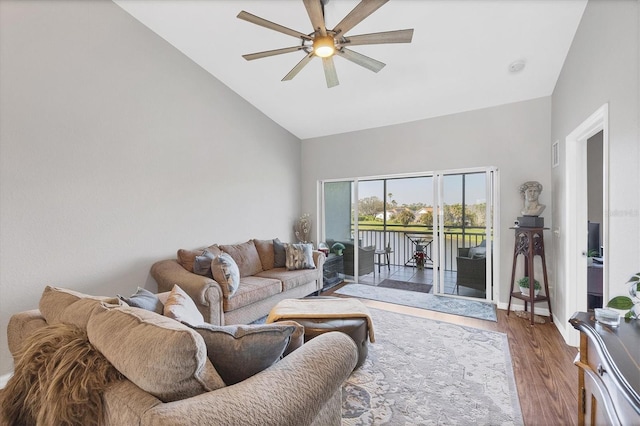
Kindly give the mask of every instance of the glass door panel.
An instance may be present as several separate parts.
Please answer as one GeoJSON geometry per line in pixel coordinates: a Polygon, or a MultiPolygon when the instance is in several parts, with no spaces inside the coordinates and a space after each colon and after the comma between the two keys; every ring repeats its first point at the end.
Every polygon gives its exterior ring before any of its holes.
{"type": "Polygon", "coordinates": [[[439,239],[442,249],[442,265],[441,284],[438,288],[438,293],[492,300],[492,258],[491,247],[493,224],[492,216],[493,212],[491,200],[493,199],[492,171],[484,172],[442,174],[440,190],[439,239]]]}
{"type": "Polygon", "coordinates": [[[357,243],[354,244],[354,232],[357,232],[357,224],[354,220],[354,205],[353,201],[355,185],[354,181],[341,181],[337,182],[323,182],[323,209],[324,225],[323,240],[329,247],[331,256],[342,255],[342,274],[348,279],[358,280],[358,256],[357,243]]]}
{"type": "Polygon", "coordinates": [[[396,263],[404,267],[405,280],[433,284],[434,255],[435,249],[433,234],[433,176],[421,176],[413,177],[387,179],[387,201],[390,213],[387,227],[390,232],[390,238],[395,254],[396,263]]]}
{"type": "Polygon", "coordinates": [[[324,239],[338,241],[352,239],[352,189],[353,183],[349,181],[343,181],[339,182],[324,182],[324,239]]]}

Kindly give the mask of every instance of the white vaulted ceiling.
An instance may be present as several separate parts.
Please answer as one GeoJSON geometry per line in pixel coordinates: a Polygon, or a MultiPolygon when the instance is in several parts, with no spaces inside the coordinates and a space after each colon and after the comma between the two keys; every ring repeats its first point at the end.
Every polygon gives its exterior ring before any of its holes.
{"type": "MultiPolygon", "coordinates": [[[[327,89],[320,58],[314,58],[292,81],[280,81],[305,56],[302,51],[245,62],[241,55],[299,45],[298,39],[237,19],[237,14],[242,10],[306,34],[313,31],[302,0],[113,0],[117,4],[276,122],[301,139],[340,133],[412,121],[551,95],[585,7],[587,0],[391,0],[350,31],[348,35],[411,28],[415,29],[412,43],[355,46],[351,49],[387,64],[379,73],[374,73],[340,57],[334,57],[340,86],[327,89]],[[509,73],[509,65],[518,60],[526,60],[526,67],[520,73],[509,73]]],[[[330,0],[324,8],[327,27],[332,28],[359,2],[355,0],[330,0]]]]}

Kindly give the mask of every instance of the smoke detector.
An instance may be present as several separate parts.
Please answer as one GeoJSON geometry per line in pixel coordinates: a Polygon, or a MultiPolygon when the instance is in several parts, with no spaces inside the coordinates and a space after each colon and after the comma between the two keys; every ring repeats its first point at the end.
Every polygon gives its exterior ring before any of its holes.
{"type": "Polygon", "coordinates": [[[527,62],[523,59],[519,60],[517,60],[511,63],[508,68],[510,73],[517,73],[523,70],[527,62]]]}

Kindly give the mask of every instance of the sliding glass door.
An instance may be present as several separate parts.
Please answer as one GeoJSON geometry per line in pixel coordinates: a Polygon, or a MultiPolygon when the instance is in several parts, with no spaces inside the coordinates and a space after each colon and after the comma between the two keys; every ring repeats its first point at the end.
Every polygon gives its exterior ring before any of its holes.
{"type": "Polygon", "coordinates": [[[344,247],[345,278],[362,284],[379,285],[388,279],[429,285],[427,290],[423,287],[420,291],[464,297],[493,300],[493,280],[494,254],[492,242],[496,239],[494,208],[497,171],[490,168],[459,171],[447,171],[406,176],[363,177],[350,180],[322,182],[322,207],[321,240],[328,243],[330,249],[336,243],[344,247]]]}

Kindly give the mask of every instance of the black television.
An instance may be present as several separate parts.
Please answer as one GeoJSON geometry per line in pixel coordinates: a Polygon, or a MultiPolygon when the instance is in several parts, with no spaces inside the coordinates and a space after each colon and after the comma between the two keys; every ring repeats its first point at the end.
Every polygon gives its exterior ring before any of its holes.
{"type": "Polygon", "coordinates": [[[588,249],[589,251],[593,250],[598,255],[595,257],[600,257],[600,225],[599,223],[592,222],[588,222],[588,249]]]}

